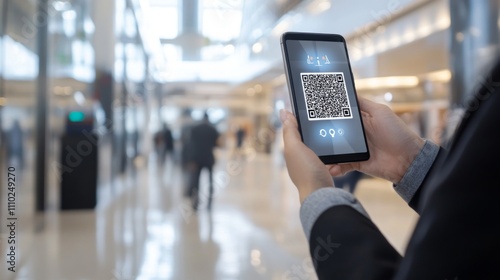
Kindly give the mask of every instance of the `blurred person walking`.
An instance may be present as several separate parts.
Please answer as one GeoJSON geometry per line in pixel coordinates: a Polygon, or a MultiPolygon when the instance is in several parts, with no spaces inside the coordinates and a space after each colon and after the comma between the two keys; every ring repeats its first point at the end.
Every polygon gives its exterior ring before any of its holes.
{"type": "Polygon", "coordinates": [[[188,153],[190,149],[189,146],[190,142],[190,131],[194,121],[191,116],[189,110],[185,110],[181,119],[181,124],[179,140],[180,148],[180,153],[178,158],[182,173],[183,189],[183,193],[182,191],[184,197],[190,197],[190,177],[191,179],[190,171],[188,167],[188,153]]]}
{"type": "Polygon", "coordinates": [[[210,210],[212,205],[213,187],[213,166],[215,163],[215,158],[213,152],[214,149],[217,145],[220,133],[217,130],[209,121],[207,112],[205,113],[203,119],[200,123],[194,125],[190,128],[187,149],[187,163],[190,174],[189,187],[189,195],[191,199],[193,209],[197,211],[200,200],[199,192],[201,171],[206,168],[209,173],[209,183],[208,204],[207,208],[210,210]]]}
{"type": "Polygon", "coordinates": [[[155,136],[155,143],[158,157],[160,165],[163,166],[168,156],[172,154],[174,149],[172,132],[170,128],[169,128],[167,124],[163,124],[161,130],[158,131],[155,136]]]}
{"type": "Polygon", "coordinates": [[[242,148],[246,133],[245,129],[241,126],[239,126],[236,132],[236,149],[239,150],[242,148]]]}
{"type": "Polygon", "coordinates": [[[13,165],[22,169],[24,166],[24,147],[23,143],[24,141],[23,132],[19,120],[15,119],[10,130],[4,133],[4,139],[6,139],[6,152],[8,160],[9,165],[13,165]]]}
{"type": "Polygon", "coordinates": [[[240,125],[238,125],[234,134],[235,139],[236,141],[235,146],[233,152],[233,157],[239,158],[237,159],[243,158],[244,153],[243,149],[243,145],[246,135],[246,130],[240,125]]]}

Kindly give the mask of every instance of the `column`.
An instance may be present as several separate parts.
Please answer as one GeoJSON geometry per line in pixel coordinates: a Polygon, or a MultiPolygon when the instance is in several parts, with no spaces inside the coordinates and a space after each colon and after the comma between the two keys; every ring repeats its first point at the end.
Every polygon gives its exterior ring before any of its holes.
{"type": "Polygon", "coordinates": [[[450,0],[450,15],[451,21],[450,32],[451,36],[450,41],[450,49],[451,53],[450,66],[453,76],[451,82],[451,108],[462,107],[473,92],[474,88],[478,82],[477,78],[481,76],[485,70],[498,54],[499,38],[499,29],[498,25],[499,15],[499,0],[450,0]]]}

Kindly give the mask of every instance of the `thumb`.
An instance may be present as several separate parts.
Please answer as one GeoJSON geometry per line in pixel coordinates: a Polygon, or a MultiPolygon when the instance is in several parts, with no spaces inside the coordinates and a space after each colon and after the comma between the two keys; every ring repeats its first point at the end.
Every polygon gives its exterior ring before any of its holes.
{"type": "Polygon", "coordinates": [[[294,144],[298,141],[302,142],[301,141],[301,137],[300,134],[298,130],[298,125],[295,116],[290,112],[284,109],[283,108],[280,112],[280,118],[282,122],[283,126],[283,136],[285,144],[286,146],[288,142],[290,144],[294,144]]]}
{"type": "Polygon", "coordinates": [[[364,97],[358,96],[358,102],[361,110],[366,112],[369,113],[373,112],[373,111],[378,109],[379,104],[368,99],[364,97]]]}

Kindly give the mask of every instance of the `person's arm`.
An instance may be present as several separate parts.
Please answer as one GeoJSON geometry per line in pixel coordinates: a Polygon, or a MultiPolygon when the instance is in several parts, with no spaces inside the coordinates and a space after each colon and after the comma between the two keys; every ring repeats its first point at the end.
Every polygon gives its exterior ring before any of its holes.
{"type": "Polygon", "coordinates": [[[362,206],[352,194],[342,189],[334,188],[330,185],[323,188],[319,188],[308,196],[306,198],[303,202],[300,209],[300,218],[306,237],[309,239],[312,228],[322,214],[330,208],[337,206],[346,206],[351,207],[367,218],[369,219],[369,215],[362,206]]]}
{"type": "Polygon", "coordinates": [[[424,145],[406,171],[399,183],[394,184],[394,188],[398,195],[410,205],[414,210],[418,212],[419,196],[422,190],[421,189],[426,178],[434,164],[435,160],[442,149],[436,144],[429,140],[426,140],[424,145]]]}
{"type": "MultiPolygon", "coordinates": [[[[309,243],[311,256],[315,264],[315,268],[320,279],[328,279],[334,275],[340,279],[356,279],[360,278],[389,279],[398,267],[401,257],[387,241],[352,194],[339,189],[332,188],[333,184],[332,176],[342,175],[350,171],[355,170],[386,179],[398,185],[398,191],[404,194],[403,190],[410,191],[407,187],[420,186],[404,183],[411,179],[413,172],[424,178],[428,170],[424,170],[426,160],[430,158],[427,154],[434,154],[434,145],[415,134],[386,106],[359,98],[371,156],[368,161],[327,166],[322,163],[312,150],[305,146],[301,140],[296,119],[290,112],[282,111],[283,132],[285,158],[290,177],[298,190],[301,203],[301,221],[309,243]],[[423,171],[419,172],[408,171],[413,169],[423,171]]],[[[407,198],[416,194],[412,191],[412,195],[405,194],[407,198]]]]}
{"type": "Polygon", "coordinates": [[[372,221],[364,215],[360,214],[357,210],[349,206],[342,205],[329,208],[319,216],[313,226],[308,240],[310,253],[317,275],[319,279],[341,279],[345,280],[356,279],[392,279],[397,270],[402,259],[401,255],[395,250],[372,221]]]}
{"type": "Polygon", "coordinates": [[[319,279],[389,279],[395,271],[402,257],[397,252],[388,242],[371,220],[361,205],[351,193],[333,187],[333,180],[327,168],[312,151],[303,144],[298,131],[295,117],[287,112],[282,112],[284,146],[285,158],[290,177],[298,189],[300,200],[302,204],[300,212],[302,225],[309,242],[310,253],[319,279]]]}

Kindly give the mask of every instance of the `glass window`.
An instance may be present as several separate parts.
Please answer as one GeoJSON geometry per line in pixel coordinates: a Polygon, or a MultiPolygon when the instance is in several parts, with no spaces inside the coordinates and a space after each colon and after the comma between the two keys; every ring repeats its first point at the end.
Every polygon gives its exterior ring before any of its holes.
{"type": "Polygon", "coordinates": [[[10,70],[4,72],[4,79],[21,80],[28,80],[36,78],[38,74],[38,56],[29,49],[22,44],[18,42],[13,40],[10,36],[4,36],[5,58],[5,68],[10,70]]]}

